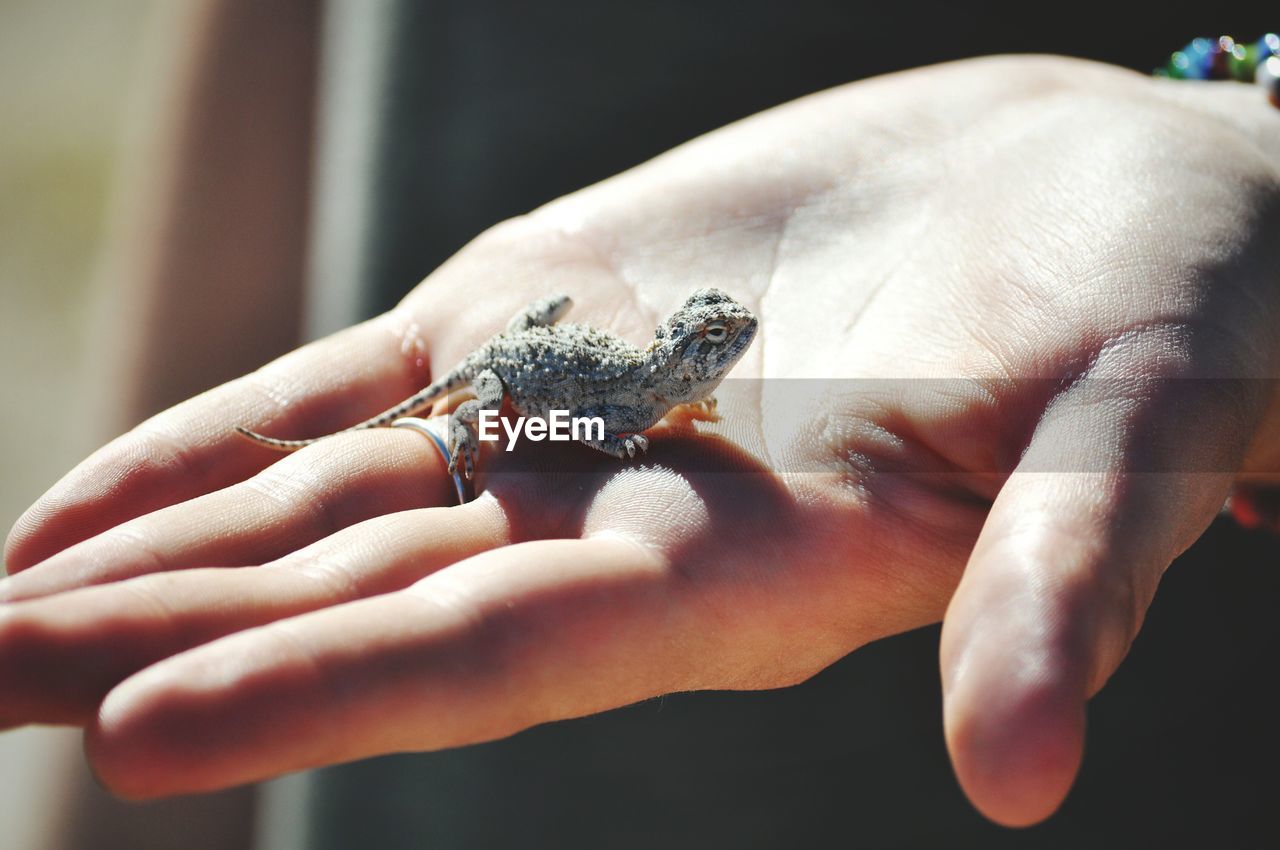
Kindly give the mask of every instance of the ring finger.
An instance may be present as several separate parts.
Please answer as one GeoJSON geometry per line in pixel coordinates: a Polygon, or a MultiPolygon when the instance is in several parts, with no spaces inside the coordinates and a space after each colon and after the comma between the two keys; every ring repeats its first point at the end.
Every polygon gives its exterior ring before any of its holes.
{"type": "Polygon", "coordinates": [[[360,433],[336,436],[289,455],[244,482],[130,520],[67,549],[0,582],[0,601],[18,601],[152,573],[211,566],[246,566],[272,561],[348,526],[379,515],[416,508],[449,504],[456,499],[444,459],[427,438],[404,429],[376,429],[360,433]]]}

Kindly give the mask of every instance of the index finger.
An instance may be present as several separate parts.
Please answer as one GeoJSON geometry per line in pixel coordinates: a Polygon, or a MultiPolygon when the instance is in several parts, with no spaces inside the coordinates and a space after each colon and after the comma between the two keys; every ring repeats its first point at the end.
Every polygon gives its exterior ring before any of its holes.
{"type": "Polygon", "coordinates": [[[278,453],[254,446],[232,431],[239,424],[274,435],[306,437],[324,434],[350,425],[402,399],[429,382],[429,367],[416,326],[394,311],[293,351],[256,371],[211,390],[156,415],[101,448],[67,474],[18,519],[5,544],[4,561],[9,573],[21,571],[72,545],[136,517],[217,490],[244,479],[278,459],[278,453]]]}

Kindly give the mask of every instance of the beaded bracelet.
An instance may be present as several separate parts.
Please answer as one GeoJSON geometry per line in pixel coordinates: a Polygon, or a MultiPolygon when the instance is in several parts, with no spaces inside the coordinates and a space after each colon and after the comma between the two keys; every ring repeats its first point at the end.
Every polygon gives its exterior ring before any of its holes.
{"type": "Polygon", "coordinates": [[[1256,83],[1266,91],[1272,104],[1280,108],[1280,35],[1271,32],[1249,45],[1224,35],[1215,40],[1207,38],[1196,38],[1181,50],[1173,53],[1164,67],[1154,69],[1154,75],[1187,80],[1231,80],[1256,83]]]}

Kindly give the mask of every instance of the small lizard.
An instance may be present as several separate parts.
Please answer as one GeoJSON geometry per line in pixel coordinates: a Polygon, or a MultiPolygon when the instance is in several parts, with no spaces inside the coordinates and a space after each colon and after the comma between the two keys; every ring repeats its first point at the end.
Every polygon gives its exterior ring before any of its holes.
{"type": "MultiPolygon", "coordinates": [[[[603,439],[583,438],[582,443],[623,460],[648,450],[648,440],[641,434],[679,404],[702,404],[708,410],[714,410],[713,391],[755,338],[757,317],[725,293],[707,287],[696,291],[657,331],[652,342],[643,350],[608,332],[577,324],[555,324],[573,305],[568,295],[557,295],[534,302],[443,377],[397,405],[365,421],[337,433],[386,426],[397,419],[420,412],[446,393],[469,385],[476,397],[459,405],[449,423],[450,474],[461,468],[468,479],[472,477],[477,453],[475,427],[481,410],[499,410],[505,397],[522,416],[548,417],[553,410],[568,410],[570,417],[600,417],[606,426],[603,439]]],[[[237,427],[237,432],[259,443],[280,450],[295,450],[324,438],[282,440],[237,427]]]]}

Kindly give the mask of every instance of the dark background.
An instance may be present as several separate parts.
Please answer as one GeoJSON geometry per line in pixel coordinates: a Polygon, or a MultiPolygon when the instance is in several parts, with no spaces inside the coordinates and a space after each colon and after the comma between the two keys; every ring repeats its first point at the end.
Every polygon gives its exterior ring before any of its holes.
{"type": "MultiPolygon", "coordinates": [[[[774,692],[677,694],[596,717],[534,729],[508,740],[451,752],[393,757],[322,771],[314,777],[310,840],[315,847],[1037,847],[1280,847],[1273,651],[1280,633],[1274,613],[1280,584],[1276,540],[1220,522],[1169,573],[1129,659],[1090,708],[1087,752],[1080,780],[1060,813],[1041,826],[1017,833],[987,823],[968,805],[950,772],[941,731],[936,627],[877,642],[801,686],[774,692]]],[[[387,131],[376,158],[376,203],[362,251],[367,313],[383,310],[481,229],[626,168],[704,132],[809,92],[880,73],[988,53],[1049,52],[1097,59],[1148,71],[1194,36],[1227,33],[1250,39],[1280,25],[1280,7],[1253,4],[981,3],[753,2],[390,2],[381,12],[396,17],[385,88],[369,94],[387,131]]]]}
{"type": "Polygon", "coordinates": [[[367,312],[387,310],[414,284],[486,227],[629,168],[705,132],[800,96],[865,77],[941,62],[996,53],[1050,53],[1084,57],[1149,72],[1194,37],[1228,33],[1251,40],[1280,27],[1280,8],[1259,3],[1239,4],[1078,2],[874,2],[842,0],[658,0],[647,2],[571,0],[395,0],[370,9],[394,17],[385,89],[370,93],[388,131],[376,158],[373,230],[378,246],[368,254],[365,283],[374,293],[367,312]]]}

